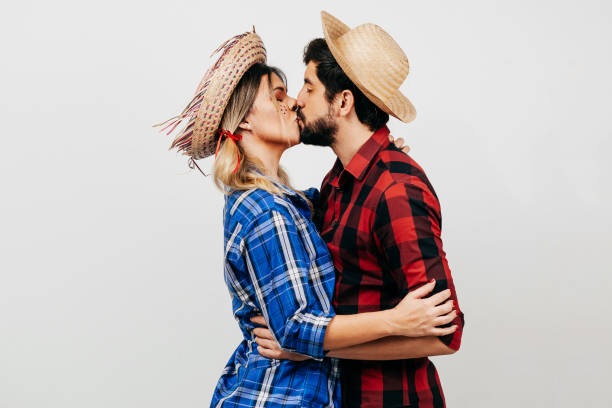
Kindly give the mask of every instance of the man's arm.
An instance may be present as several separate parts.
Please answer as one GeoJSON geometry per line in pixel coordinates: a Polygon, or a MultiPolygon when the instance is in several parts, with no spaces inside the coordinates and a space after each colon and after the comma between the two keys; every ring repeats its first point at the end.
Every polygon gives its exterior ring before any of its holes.
{"type": "Polygon", "coordinates": [[[446,355],[455,353],[457,351],[445,345],[438,337],[431,336],[414,338],[401,336],[392,336],[355,346],[337,350],[330,351],[326,356],[344,359],[367,360],[394,360],[419,358],[440,355],[446,355]]]}
{"type": "Polygon", "coordinates": [[[457,326],[457,330],[452,334],[440,336],[440,340],[454,351],[460,348],[464,318],[457,301],[457,296],[450,271],[442,245],[441,234],[441,215],[438,199],[430,188],[419,178],[413,176],[409,179],[390,185],[382,195],[376,210],[373,231],[374,240],[384,262],[397,283],[400,294],[409,293],[433,278],[437,279],[434,293],[445,290],[450,290],[452,299],[457,315],[452,324],[457,326]]]}
{"type": "MultiPolygon", "coordinates": [[[[440,355],[446,355],[455,353],[457,351],[445,345],[438,337],[431,336],[414,338],[402,336],[391,336],[374,341],[328,352],[325,356],[343,359],[366,360],[374,360],[378,361],[387,360],[412,359],[440,355]]],[[[307,356],[289,352],[282,350],[267,331],[261,331],[255,340],[259,346],[258,351],[262,356],[273,359],[281,359],[297,361],[302,361],[308,358],[307,356]]]]}

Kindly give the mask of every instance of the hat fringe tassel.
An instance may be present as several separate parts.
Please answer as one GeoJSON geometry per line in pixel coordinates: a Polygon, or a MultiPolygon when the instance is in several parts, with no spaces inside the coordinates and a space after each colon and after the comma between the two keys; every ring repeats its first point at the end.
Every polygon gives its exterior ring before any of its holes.
{"type": "Polygon", "coordinates": [[[214,72],[221,63],[225,56],[239,40],[250,33],[245,31],[245,33],[237,35],[223,42],[211,55],[211,57],[220,52],[222,52],[215,64],[205,74],[197,89],[196,93],[180,114],[170,118],[160,123],[153,125],[153,127],[163,127],[159,133],[166,132],[167,136],[175,131],[178,126],[186,120],[188,121],[185,127],[177,136],[173,141],[169,149],[170,150],[176,147],[178,151],[182,151],[184,154],[191,155],[191,148],[193,129],[199,108],[202,103],[212,76],[214,72]]]}

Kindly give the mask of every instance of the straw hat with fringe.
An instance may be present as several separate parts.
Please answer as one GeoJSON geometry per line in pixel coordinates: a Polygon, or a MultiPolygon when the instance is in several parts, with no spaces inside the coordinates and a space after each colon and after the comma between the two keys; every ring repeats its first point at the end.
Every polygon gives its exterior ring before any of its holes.
{"type": "Polygon", "coordinates": [[[325,40],[332,54],[345,73],[362,92],[376,105],[387,113],[405,122],[411,122],[416,117],[416,110],[410,101],[399,91],[399,86],[403,83],[409,72],[409,63],[405,54],[392,37],[380,27],[374,24],[366,23],[351,29],[329,13],[321,11],[322,22],[325,40]]]}
{"type": "Polygon", "coordinates": [[[253,32],[246,32],[229,39],[213,52],[212,56],[222,51],[220,57],[206,72],[195,91],[195,95],[180,114],[154,126],[165,126],[161,131],[166,131],[169,136],[182,122],[187,121],[185,126],[171,144],[170,149],[175,147],[193,160],[205,158],[214,154],[217,140],[219,127],[222,116],[232,93],[245,72],[256,63],[266,63],[266,51],[262,41],[253,28],[253,32]]]}

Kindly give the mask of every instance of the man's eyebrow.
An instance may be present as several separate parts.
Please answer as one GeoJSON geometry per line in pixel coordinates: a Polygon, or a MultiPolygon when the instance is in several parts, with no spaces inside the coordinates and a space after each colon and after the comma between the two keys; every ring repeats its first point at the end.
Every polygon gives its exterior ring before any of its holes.
{"type": "Polygon", "coordinates": [[[309,79],[305,77],[304,79],[304,83],[311,85],[312,85],[312,83],[309,79]]]}

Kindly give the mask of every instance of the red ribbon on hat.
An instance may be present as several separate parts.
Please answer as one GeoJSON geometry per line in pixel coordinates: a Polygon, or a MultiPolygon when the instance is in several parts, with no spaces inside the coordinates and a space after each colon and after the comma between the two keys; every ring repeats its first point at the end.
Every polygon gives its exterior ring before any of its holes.
{"type": "MultiPolygon", "coordinates": [[[[225,137],[230,139],[233,140],[236,145],[237,149],[239,147],[238,146],[237,142],[241,140],[242,136],[239,134],[235,135],[230,132],[230,131],[222,129],[220,129],[216,132],[220,135],[218,141],[216,148],[215,155],[215,160],[216,162],[218,152],[220,147],[221,140],[225,137]]],[[[237,171],[239,167],[240,163],[240,153],[238,150],[237,155],[237,164],[233,172],[235,174],[237,171]]]]}

